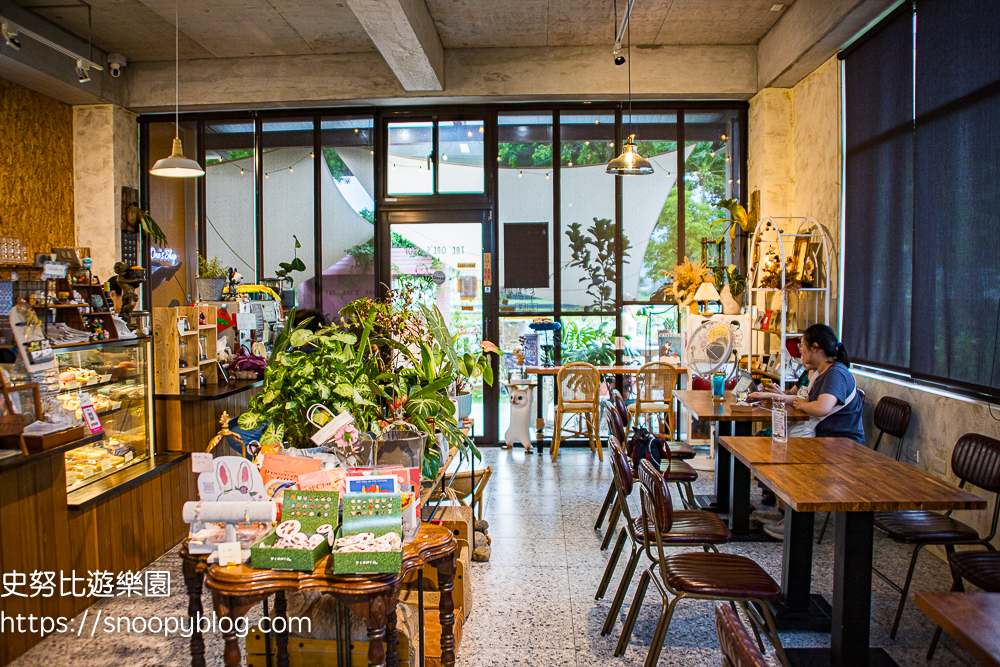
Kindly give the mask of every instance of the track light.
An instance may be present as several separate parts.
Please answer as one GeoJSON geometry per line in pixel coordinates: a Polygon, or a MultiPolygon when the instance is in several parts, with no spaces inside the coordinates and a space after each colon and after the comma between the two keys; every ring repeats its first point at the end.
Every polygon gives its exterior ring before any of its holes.
{"type": "Polygon", "coordinates": [[[91,81],[88,71],[90,67],[89,64],[81,60],[76,60],[76,75],[80,84],[87,83],[91,81]]]}
{"type": "Polygon", "coordinates": [[[17,39],[18,31],[16,27],[4,21],[0,26],[0,33],[5,41],[6,45],[18,51],[21,47],[21,43],[19,39],[17,39]]]}

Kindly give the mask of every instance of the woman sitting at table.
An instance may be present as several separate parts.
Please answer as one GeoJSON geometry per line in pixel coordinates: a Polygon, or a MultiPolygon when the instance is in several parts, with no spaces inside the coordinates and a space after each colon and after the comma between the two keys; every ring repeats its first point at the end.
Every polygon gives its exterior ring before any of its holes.
{"type": "MultiPolygon", "coordinates": [[[[815,324],[807,329],[802,338],[800,349],[803,366],[809,374],[808,395],[801,398],[798,387],[786,394],[771,392],[756,392],[749,396],[756,399],[767,398],[791,402],[793,407],[809,415],[810,419],[805,423],[813,428],[816,437],[845,437],[865,445],[865,438],[862,421],[862,407],[854,378],[849,371],[850,361],[849,356],[831,328],[823,324],[815,324]]],[[[784,510],[780,505],[776,510],[755,511],[752,516],[764,525],[764,531],[780,540],[784,531],[784,510]]],[[[790,430],[789,435],[796,437],[810,437],[794,432],[790,430]]]]}

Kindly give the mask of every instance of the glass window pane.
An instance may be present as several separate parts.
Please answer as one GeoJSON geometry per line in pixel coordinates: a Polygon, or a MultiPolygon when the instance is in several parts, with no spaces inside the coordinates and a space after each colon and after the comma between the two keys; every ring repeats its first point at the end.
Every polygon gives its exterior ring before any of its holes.
{"type": "Polygon", "coordinates": [[[643,364],[660,360],[678,363],[682,355],[683,335],[678,332],[678,310],[676,306],[661,304],[651,304],[646,306],[634,305],[626,305],[622,312],[622,333],[626,343],[623,357],[626,364],[643,364]]]}
{"type": "Polygon", "coordinates": [[[627,253],[623,260],[623,284],[624,300],[663,302],[667,296],[665,271],[672,269],[677,260],[677,235],[678,191],[676,186],[677,170],[677,118],[675,113],[642,113],[631,118],[626,114],[623,119],[623,134],[635,133],[639,153],[649,159],[654,169],[654,174],[639,176],[622,177],[623,206],[623,234],[627,253]]]}
{"type": "Polygon", "coordinates": [[[314,267],[314,123],[312,117],[263,122],[262,129],[263,168],[263,230],[265,238],[263,279],[279,279],[278,287],[283,291],[294,290],[299,308],[315,308],[314,267]],[[290,271],[280,264],[296,267],[290,271]],[[296,249],[296,239],[301,247],[296,249]]]}
{"type": "MultiPolygon", "coordinates": [[[[150,261],[152,290],[152,306],[157,307],[189,304],[198,297],[194,280],[196,276],[198,179],[149,177],[149,199],[150,213],[167,237],[167,244],[163,247],[152,247],[150,261]],[[187,230],[195,230],[190,236],[187,230]]],[[[170,155],[176,127],[173,122],[149,123],[149,157],[151,163],[170,155]]],[[[193,121],[181,121],[181,131],[185,155],[197,160],[197,123],[193,121]]]]}
{"type": "MultiPolygon", "coordinates": [[[[554,295],[552,229],[553,205],[552,116],[548,114],[530,115],[499,115],[498,124],[499,143],[498,164],[499,256],[500,313],[552,311],[554,295]],[[534,228],[536,244],[546,240],[545,247],[534,247],[531,254],[548,256],[548,265],[544,281],[537,275],[533,281],[519,271],[523,257],[513,254],[510,258],[512,273],[508,282],[505,226],[522,223],[544,223],[548,228],[534,228]]],[[[525,232],[524,227],[512,231],[525,232]]]]}
{"type": "Polygon", "coordinates": [[[253,122],[237,122],[217,121],[205,123],[206,165],[206,251],[208,258],[216,256],[225,267],[233,267],[244,276],[246,282],[256,281],[255,184],[254,127],[253,122]]]}
{"type": "Polygon", "coordinates": [[[615,315],[606,316],[561,317],[562,328],[559,334],[559,344],[561,352],[561,363],[586,362],[595,365],[613,365],[615,361],[614,339],[615,331],[615,315]]]}
{"type": "Polygon", "coordinates": [[[389,122],[388,127],[387,193],[391,196],[398,195],[433,195],[433,122],[427,122],[389,122]]]}
{"type": "Polygon", "coordinates": [[[607,162],[614,158],[615,119],[613,114],[563,114],[560,119],[561,154],[561,253],[560,262],[562,311],[612,311],[615,304],[615,256],[614,248],[615,222],[615,178],[605,173],[607,162]]]}
{"type": "MultiPolygon", "coordinates": [[[[685,253],[693,262],[702,260],[702,239],[711,239],[719,237],[721,226],[710,230],[709,226],[715,220],[729,216],[724,209],[715,208],[715,204],[725,199],[738,197],[740,176],[733,168],[738,162],[735,147],[734,135],[739,115],[734,111],[685,112],[685,253]]],[[[708,256],[708,264],[713,265],[719,262],[708,256]]]]}
{"type": "MultiPolygon", "coordinates": [[[[457,337],[454,346],[457,353],[475,355],[480,351],[483,339],[482,264],[482,223],[427,223],[423,224],[392,224],[391,229],[392,255],[392,289],[398,289],[408,284],[415,285],[421,302],[429,306],[437,305],[441,311],[452,335],[457,337]]],[[[483,381],[481,376],[470,381],[466,389],[471,395],[471,416],[474,420],[473,435],[483,436],[483,381]]]]}
{"type": "Polygon", "coordinates": [[[438,192],[442,194],[476,194],[484,192],[484,123],[480,119],[471,121],[440,121],[438,141],[439,147],[439,177],[438,192]]]}
{"type": "Polygon", "coordinates": [[[374,215],[374,182],[373,117],[346,118],[341,117],[321,119],[323,161],[321,166],[322,220],[322,283],[323,287],[322,310],[329,316],[336,316],[347,303],[356,299],[375,296],[374,215]]]}

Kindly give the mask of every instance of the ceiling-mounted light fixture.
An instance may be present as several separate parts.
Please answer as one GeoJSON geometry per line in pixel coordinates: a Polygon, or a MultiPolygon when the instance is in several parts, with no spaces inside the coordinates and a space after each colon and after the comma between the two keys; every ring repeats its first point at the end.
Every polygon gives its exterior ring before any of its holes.
{"type": "MultiPolygon", "coordinates": [[[[627,50],[628,54],[628,89],[629,111],[629,135],[623,147],[623,153],[608,163],[606,173],[617,176],[638,175],[645,175],[655,173],[651,163],[638,152],[632,127],[633,117],[631,99],[631,73],[629,17],[635,0],[629,0],[621,25],[618,29],[616,45],[616,65],[620,65],[618,52],[623,34],[627,32],[628,38],[627,50]]],[[[615,6],[616,26],[617,24],[617,0],[615,6]]]]}
{"type": "Polygon", "coordinates": [[[78,78],[79,83],[88,83],[91,79],[88,72],[89,66],[81,60],[76,60],[76,67],[75,71],[78,78]]]}
{"type": "Polygon", "coordinates": [[[188,158],[184,155],[182,141],[179,136],[179,19],[178,0],[175,0],[175,126],[176,130],[171,153],[169,157],[158,160],[150,171],[151,175],[176,178],[186,178],[203,176],[205,172],[197,161],[188,158]]]}
{"type": "MultiPolygon", "coordinates": [[[[90,69],[103,71],[104,67],[95,62],[90,58],[84,57],[36,33],[21,26],[4,16],[0,16],[0,35],[3,39],[5,45],[15,50],[19,50],[22,45],[21,37],[28,37],[48,47],[53,49],[78,62],[77,68],[86,71],[90,69]]],[[[86,81],[91,80],[87,75],[86,81]]],[[[81,83],[86,82],[81,79],[81,83]]]]}

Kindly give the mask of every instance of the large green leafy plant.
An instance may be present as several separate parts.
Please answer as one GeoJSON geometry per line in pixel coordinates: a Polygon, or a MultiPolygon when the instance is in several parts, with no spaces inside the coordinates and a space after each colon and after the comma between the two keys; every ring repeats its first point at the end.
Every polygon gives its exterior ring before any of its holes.
{"type": "Polygon", "coordinates": [[[357,334],[337,324],[314,331],[307,329],[308,320],[294,329],[287,329],[276,342],[267,366],[262,391],[252,398],[248,409],[239,418],[240,428],[255,429],[270,421],[262,437],[262,443],[282,442],[291,447],[311,447],[310,436],[317,430],[306,420],[306,413],[313,404],[323,404],[335,413],[346,412],[351,414],[360,430],[379,432],[378,420],[382,414],[381,405],[385,396],[383,385],[389,377],[382,369],[377,356],[369,352],[372,329],[372,321],[360,322],[357,334]]]}
{"type": "MultiPolygon", "coordinates": [[[[616,271],[616,253],[615,224],[609,219],[594,218],[594,224],[583,231],[581,223],[573,222],[565,233],[569,240],[571,255],[569,266],[582,268],[588,275],[579,282],[587,284],[586,293],[593,298],[593,304],[584,308],[585,311],[606,311],[614,305],[613,287],[615,283],[616,271]]],[[[622,257],[627,258],[630,247],[629,240],[623,236],[622,257]]]]}

